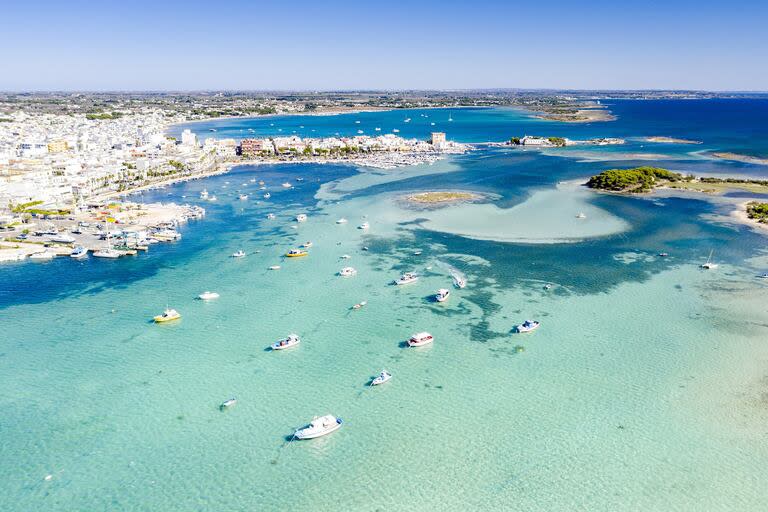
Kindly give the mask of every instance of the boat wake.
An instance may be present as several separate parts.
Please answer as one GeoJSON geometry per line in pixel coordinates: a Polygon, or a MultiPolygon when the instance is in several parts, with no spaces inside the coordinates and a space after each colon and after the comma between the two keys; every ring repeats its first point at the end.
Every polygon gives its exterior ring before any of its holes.
{"type": "Polygon", "coordinates": [[[467,285],[467,280],[466,275],[456,268],[449,264],[440,260],[436,260],[436,265],[441,268],[446,270],[451,276],[453,280],[454,285],[459,288],[463,288],[467,285]]]}

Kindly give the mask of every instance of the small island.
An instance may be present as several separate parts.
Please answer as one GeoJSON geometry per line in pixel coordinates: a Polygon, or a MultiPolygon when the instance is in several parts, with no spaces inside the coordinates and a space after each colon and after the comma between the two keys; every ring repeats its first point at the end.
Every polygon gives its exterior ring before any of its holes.
{"type": "Polygon", "coordinates": [[[412,194],[406,198],[410,202],[426,204],[441,204],[462,201],[471,201],[481,199],[481,196],[477,194],[466,192],[435,191],[412,194]]]}
{"type": "Polygon", "coordinates": [[[663,183],[676,182],[686,179],[692,179],[692,177],[683,177],[683,175],[660,168],[654,167],[644,166],[628,169],[612,169],[604,171],[597,175],[591,177],[586,184],[590,188],[607,191],[623,193],[642,193],[649,192],[655,187],[663,183]]]}
{"type": "Polygon", "coordinates": [[[663,136],[652,136],[645,139],[648,142],[660,143],[683,144],[691,144],[693,145],[698,144],[702,144],[702,142],[693,140],[663,136]]]}
{"type": "Polygon", "coordinates": [[[729,152],[715,152],[710,154],[710,156],[719,159],[735,161],[756,165],[768,165],[768,159],[747,155],[729,152]]]}
{"type": "Polygon", "coordinates": [[[661,168],[644,166],[628,169],[611,169],[591,177],[586,184],[589,188],[618,193],[646,193],[651,191],[655,188],[671,188],[711,194],[719,194],[729,190],[737,189],[757,193],[768,193],[768,180],[708,177],[697,177],[693,175],[684,175],[661,168]]]}

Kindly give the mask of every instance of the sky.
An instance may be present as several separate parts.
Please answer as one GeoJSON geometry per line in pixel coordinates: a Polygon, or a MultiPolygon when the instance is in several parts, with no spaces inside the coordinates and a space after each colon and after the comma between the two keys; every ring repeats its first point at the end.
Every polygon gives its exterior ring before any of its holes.
{"type": "Polygon", "coordinates": [[[560,89],[672,89],[768,91],[768,1],[670,0],[662,3],[591,0],[575,1],[463,1],[445,0],[354,2],[293,0],[280,2],[189,0],[98,2],[49,0],[25,1],[8,0],[0,4],[0,91],[90,90],[290,90],[539,88],[560,89]]]}

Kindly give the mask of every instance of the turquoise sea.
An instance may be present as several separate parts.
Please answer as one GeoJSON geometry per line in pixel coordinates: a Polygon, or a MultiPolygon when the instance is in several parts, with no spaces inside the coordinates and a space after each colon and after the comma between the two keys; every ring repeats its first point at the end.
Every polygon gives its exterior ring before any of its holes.
{"type": "Polygon", "coordinates": [[[744,194],[707,198],[693,194],[622,197],[593,194],[577,184],[606,168],[652,163],[687,173],[768,177],[768,167],[708,159],[707,151],[730,151],[768,157],[768,100],[685,101],[609,102],[618,121],[577,125],[538,120],[512,109],[415,110],[320,116],[284,116],[190,124],[200,136],[240,137],[298,133],[303,136],[400,131],[400,135],[417,138],[442,129],[455,141],[499,141],[524,134],[628,138],[626,146],[530,150],[485,147],[429,165],[383,171],[330,163],[240,167],[227,174],[132,196],[133,200],[203,203],[209,215],[182,227],[183,239],[130,259],[0,264],[0,509],[4,511],[192,511],[351,510],[764,511],[768,469],[768,282],[756,276],[768,270],[768,237],[734,222],[729,213],[744,194]],[[483,193],[484,201],[435,209],[417,208],[402,199],[412,192],[439,189],[483,193]],[[325,413],[345,420],[339,432],[313,441],[290,441],[292,430],[325,413]],[[450,271],[463,272],[469,284],[441,304],[430,299],[438,288],[451,287],[450,271]],[[404,348],[404,339],[422,329],[434,334],[434,345],[418,349],[404,348]],[[296,349],[270,353],[269,344],[293,331],[304,340],[296,349]],[[154,325],[148,321],[169,303],[184,316],[174,324],[154,325]],[[642,138],[657,135],[699,140],[700,145],[652,144],[642,138]],[[542,327],[532,334],[513,334],[512,327],[528,318],[540,320],[542,327]],[[286,260],[283,252],[311,240],[310,257],[286,260]],[[404,271],[418,271],[420,281],[400,288],[390,283],[404,271]],[[367,383],[384,367],[395,376],[375,389],[367,383]],[[709,272],[698,268],[712,250],[719,267],[709,272]],[[220,299],[205,303],[194,298],[207,289],[220,293],[220,299]],[[273,197],[264,201],[253,180],[263,180],[273,197]],[[198,199],[203,187],[219,197],[215,204],[198,199]],[[345,265],[358,269],[354,278],[335,275],[345,265]],[[222,413],[218,405],[234,396],[238,405],[222,413]],[[249,254],[240,260],[228,256],[240,248],[249,254]],[[299,212],[309,216],[303,224],[292,221],[299,212]]]}

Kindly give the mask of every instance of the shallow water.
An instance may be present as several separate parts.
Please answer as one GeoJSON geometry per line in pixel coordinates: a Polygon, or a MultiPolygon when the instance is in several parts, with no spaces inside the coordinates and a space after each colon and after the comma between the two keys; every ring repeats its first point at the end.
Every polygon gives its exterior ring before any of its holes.
{"type": "MultiPolygon", "coordinates": [[[[5,510],[314,510],[318,508],[426,510],[762,510],[768,468],[764,364],[768,357],[768,284],[754,277],[767,266],[766,239],[743,227],[710,222],[722,206],[696,197],[632,198],[598,195],[557,182],[579,179],[616,162],[587,162],[529,151],[485,149],[427,166],[389,171],[309,164],[239,168],[232,173],[142,194],[141,200],[195,201],[204,186],[220,199],[205,205],[209,216],[182,228],[184,238],[128,260],[0,265],[0,310],[5,334],[0,345],[0,502],[5,510]],[[465,190],[487,195],[485,202],[419,210],[401,201],[406,194],[435,188],[465,190]],[[344,427],[332,436],[306,442],[287,442],[294,429],[327,412],[344,418],[344,427]],[[451,267],[465,274],[469,284],[440,305],[430,298],[438,288],[451,286],[451,267]],[[292,331],[303,337],[300,347],[276,354],[267,345],[292,331]],[[403,348],[403,340],[420,329],[430,331],[437,341],[422,349],[403,348]],[[152,325],[147,321],[169,304],[184,315],[176,324],[152,325]],[[539,319],[543,327],[527,336],[511,333],[514,326],[527,318],[539,319]],[[286,259],[281,254],[305,241],[314,242],[308,258],[286,259]],[[395,376],[386,385],[371,389],[367,383],[384,367],[395,376]],[[273,198],[255,201],[253,178],[265,180],[273,198]],[[404,271],[419,272],[419,281],[405,287],[390,284],[404,271]],[[707,273],[698,268],[712,249],[720,268],[707,273]],[[193,299],[205,289],[222,294],[208,304],[193,299]],[[234,395],[239,404],[223,413],[217,406],[234,395]],[[351,279],[335,275],[345,265],[359,270],[351,279]],[[236,190],[252,191],[250,201],[238,201],[236,190]],[[287,191],[279,183],[303,176],[287,191]],[[309,214],[305,224],[292,221],[297,213],[309,214]],[[356,228],[365,219],[372,225],[368,232],[356,228]],[[241,247],[247,258],[227,257],[241,247]],[[350,307],[364,299],[368,305],[354,312],[350,307]]],[[[627,128],[629,119],[587,127],[531,120],[512,110],[452,111],[455,124],[471,114],[470,141],[528,128],[576,137],[587,130],[605,137],[627,128]]],[[[404,113],[358,114],[383,127],[404,113]]],[[[274,118],[286,131],[305,118],[274,118]]],[[[347,117],[310,118],[326,128],[347,117]]],[[[709,168],[713,163],[690,158],[684,165],[709,168]]],[[[641,124],[634,136],[656,135],[641,124]]],[[[663,119],[665,104],[649,104],[663,119]]],[[[697,138],[681,129],[665,135],[697,138]]]]}

